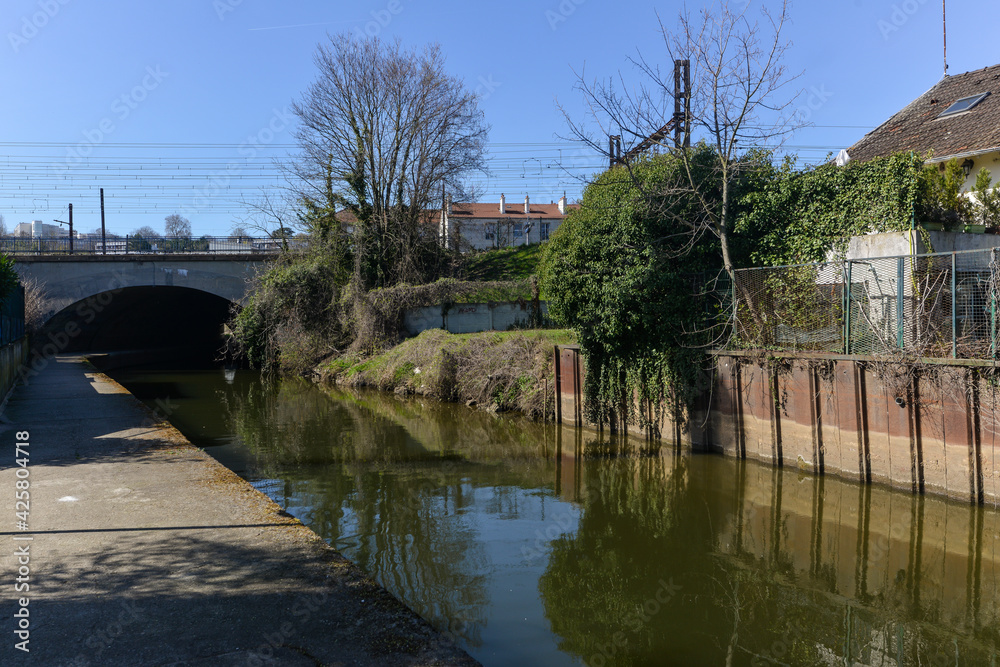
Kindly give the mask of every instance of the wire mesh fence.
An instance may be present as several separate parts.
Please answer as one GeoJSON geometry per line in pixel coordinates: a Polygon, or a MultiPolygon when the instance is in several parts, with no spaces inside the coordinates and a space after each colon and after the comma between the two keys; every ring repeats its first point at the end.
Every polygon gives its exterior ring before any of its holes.
{"type": "Polygon", "coordinates": [[[949,253],[849,260],[793,266],[737,270],[731,297],[734,303],[734,326],[730,348],[821,352],[880,356],[906,354],[928,357],[990,359],[998,357],[998,301],[1000,297],[1000,248],[949,253]]]}

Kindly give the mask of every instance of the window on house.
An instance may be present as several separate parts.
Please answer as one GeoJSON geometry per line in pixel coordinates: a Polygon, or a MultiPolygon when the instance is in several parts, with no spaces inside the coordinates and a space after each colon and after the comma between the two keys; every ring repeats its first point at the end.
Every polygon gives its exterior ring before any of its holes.
{"type": "Polygon", "coordinates": [[[516,238],[522,237],[524,234],[524,223],[515,223],[513,226],[513,236],[516,238]]]}
{"type": "Polygon", "coordinates": [[[550,223],[542,222],[540,225],[540,240],[544,241],[549,239],[550,233],[550,223]]]}
{"type": "Polygon", "coordinates": [[[488,241],[493,241],[496,237],[496,224],[486,224],[485,227],[484,238],[488,241]]]}
{"type": "Polygon", "coordinates": [[[956,101],[938,116],[942,117],[959,113],[969,110],[975,106],[989,95],[989,92],[962,98],[956,101]]]}

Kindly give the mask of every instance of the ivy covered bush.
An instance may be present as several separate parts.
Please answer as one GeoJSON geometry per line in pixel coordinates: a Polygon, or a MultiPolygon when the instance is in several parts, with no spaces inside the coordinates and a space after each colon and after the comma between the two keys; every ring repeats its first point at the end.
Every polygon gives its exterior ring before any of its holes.
{"type": "MultiPolygon", "coordinates": [[[[642,417],[635,414],[633,396],[679,411],[694,398],[704,364],[704,346],[710,337],[705,328],[711,319],[704,299],[698,297],[712,276],[717,276],[722,266],[718,241],[710,234],[695,235],[682,223],[702,214],[695,197],[656,196],[657,192],[669,192],[672,184],[682,181],[683,164],[668,154],[640,160],[627,170],[619,166],[600,175],[584,192],[581,208],[570,213],[544,248],[540,269],[541,290],[547,295],[550,316],[575,329],[587,364],[586,389],[588,418],[599,423],[641,422],[642,417]]],[[[714,152],[699,145],[691,163],[706,200],[718,199],[713,178],[715,167],[714,152]]]]}
{"type": "Polygon", "coordinates": [[[15,264],[13,256],[5,254],[0,254],[0,303],[3,303],[14,291],[20,283],[20,278],[14,266],[15,264]]]}
{"type": "MultiPolygon", "coordinates": [[[[706,227],[694,233],[691,226],[720,204],[718,163],[712,148],[703,144],[691,149],[694,189],[678,186],[686,181],[683,162],[670,154],[644,158],[628,167],[616,167],[598,176],[585,190],[581,209],[571,212],[543,250],[540,273],[542,291],[547,295],[550,316],[576,331],[587,365],[586,395],[588,418],[597,423],[642,422],[634,409],[636,397],[673,410],[680,417],[699,392],[705,350],[720,341],[715,334],[728,325],[725,306],[709,296],[714,284],[725,284],[719,241],[706,227]]],[[[926,222],[945,221],[949,229],[961,232],[960,224],[1000,225],[1000,192],[993,187],[987,170],[980,173],[971,198],[961,190],[965,174],[955,160],[944,166],[926,165],[920,156],[906,153],[838,167],[832,163],[795,171],[793,158],[776,165],[768,152],[752,151],[744,157],[739,175],[730,183],[736,220],[730,246],[736,268],[821,262],[844,251],[851,236],[905,231],[926,222]]],[[[797,319],[828,315],[816,312],[815,277],[806,270],[781,288],[804,296],[795,302],[797,319]]]]}
{"type": "Polygon", "coordinates": [[[334,254],[314,250],[300,254],[283,253],[278,261],[254,279],[249,298],[230,323],[237,350],[257,368],[278,369],[287,374],[301,374],[307,372],[321,359],[327,356],[348,338],[341,321],[341,293],[347,281],[346,266],[334,254]]]}
{"type": "MultiPolygon", "coordinates": [[[[748,188],[741,200],[736,231],[748,241],[750,262],[756,266],[784,265],[823,261],[831,250],[842,251],[852,235],[910,230],[919,203],[930,198],[922,161],[914,154],[899,154],[862,163],[852,162],[842,168],[830,163],[803,171],[794,171],[791,158],[779,166],[761,166],[752,188],[748,188]]],[[[934,203],[922,209],[922,215],[937,214],[938,206],[934,203]]]]}
{"type": "Polygon", "coordinates": [[[824,261],[833,253],[843,252],[851,236],[905,231],[918,226],[940,224],[945,231],[962,232],[965,225],[980,224],[993,228],[1000,228],[1000,197],[987,169],[980,170],[971,192],[962,191],[965,175],[957,160],[928,164],[914,153],[902,153],[840,167],[830,163],[800,171],[794,171],[791,158],[779,166],[762,165],[754,174],[748,176],[740,202],[736,230],[747,248],[750,266],[775,266],[824,261]]]}

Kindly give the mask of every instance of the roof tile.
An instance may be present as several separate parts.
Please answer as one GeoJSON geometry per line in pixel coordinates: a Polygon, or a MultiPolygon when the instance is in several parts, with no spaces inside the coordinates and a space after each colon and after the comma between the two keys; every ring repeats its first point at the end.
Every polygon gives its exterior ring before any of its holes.
{"type": "Polygon", "coordinates": [[[932,150],[935,160],[946,159],[955,155],[985,152],[1000,148],[1000,64],[976,71],[945,77],[933,87],[853,145],[848,151],[852,159],[863,161],[904,151],[913,151],[922,155],[932,150]],[[940,114],[957,100],[985,92],[990,94],[970,110],[940,118],[940,114]]]}

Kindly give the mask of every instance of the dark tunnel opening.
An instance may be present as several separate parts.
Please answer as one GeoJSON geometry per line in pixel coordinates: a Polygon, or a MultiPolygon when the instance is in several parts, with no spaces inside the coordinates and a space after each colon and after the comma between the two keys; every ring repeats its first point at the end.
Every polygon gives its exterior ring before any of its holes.
{"type": "Polygon", "coordinates": [[[145,286],[124,288],[90,296],[63,309],[50,318],[34,337],[33,346],[44,354],[68,352],[105,352],[168,351],[195,359],[211,361],[221,359],[224,342],[223,327],[229,318],[232,304],[229,300],[197,289],[169,286],[145,286]]]}

